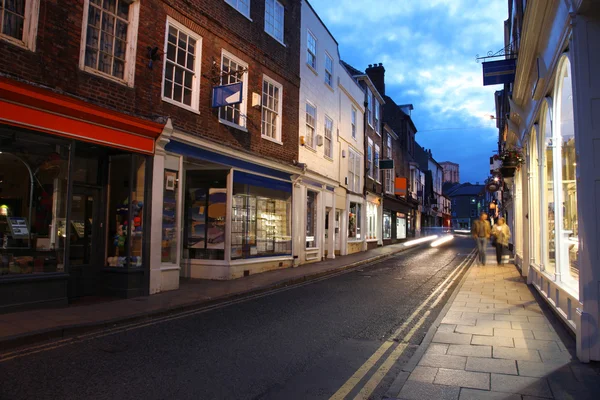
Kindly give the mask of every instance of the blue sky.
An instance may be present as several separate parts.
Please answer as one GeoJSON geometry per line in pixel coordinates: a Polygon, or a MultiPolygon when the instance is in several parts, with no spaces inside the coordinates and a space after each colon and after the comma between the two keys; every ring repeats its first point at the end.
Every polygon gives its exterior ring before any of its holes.
{"type": "Polygon", "coordinates": [[[386,94],[400,104],[413,103],[412,118],[418,130],[417,140],[423,147],[432,149],[436,161],[451,161],[460,163],[461,182],[481,182],[489,175],[489,158],[497,147],[497,129],[488,116],[495,113],[493,92],[503,89],[501,85],[482,86],[481,64],[475,61],[476,54],[484,55],[489,51],[497,51],[503,47],[503,25],[508,13],[506,0],[310,0],[311,4],[337,40],[341,58],[364,72],[368,65],[382,62],[386,70],[386,94]]]}

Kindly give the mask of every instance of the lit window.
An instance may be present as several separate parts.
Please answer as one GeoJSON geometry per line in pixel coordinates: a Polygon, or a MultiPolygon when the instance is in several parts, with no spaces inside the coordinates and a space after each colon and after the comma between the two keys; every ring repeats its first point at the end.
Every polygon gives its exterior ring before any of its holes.
{"type": "Polygon", "coordinates": [[[311,148],[314,148],[314,139],[316,128],[316,108],[309,103],[306,103],[306,140],[305,145],[311,148]]]}
{"type": "Polygon", "coordinates": [[[325,56],[325,83],[331,87],[333,87],[333,59],[327,53],[325,56]]]}
{"type": "Polygon", "coordinates": [[[325,119],[325,126],[324,133],[325,131],[324,140],[325,149],[324,147],[324,153],[326,157],[333,158],[333,143],[332,139],[333,125],[333,120],[326,116],[325,119]]]}
{"type": "Polygon", "coordinates": [[[309,32],[307,32],[307,64],[311,67],[316,70],[317,66],[316,63],[317,41],[315,37],[309,32]]]}
{"type": "Polygon", "coordinates": [[[282,89],[281,85],[265,76],[263,80],[262,109],[262,135],[281,142],[281,117],[280,119],[282,105],[281,103],[282,89]]]}
{"type": "Polygon", "coordinates": [[[26,47],[34,52],[36,39],[38,20],[39,0],[0,0],[0,38],[26,47]]]}
{"type": "Polygon", "coordinates": [[[169,18],[167,20],[167,29],[166,33],[167,37],[165,48],[165,59],[163,73],[163,100],[189,108],[193,111],[198,111],[200,84],[200,58],[201,38],[169,18]]]}
{"type": "Polygon", "coordinates": [[[348,224],[348,239],[354,239],[358,240],[362,238],[361,231],[361,204],[351,202],[350,204],[348,224]]]}
{"type": "Polygon", "coordinates": [[[236,9],[245,16],[249,18],[250,12],[250,0],[225,0],[225,2],[229,4],[236,9]]]}
{"type": "Polygon", "coordinates": [[[245,128],[246,124],[246,96],[245,94],[247,90],[247,64],[228,53],[223,50],[221,70],[222,71],[221,82],[222,85],[231,84],[242,82],[243,85],[242,102],[235,104],[221,107],[219,111],[219,115],[221,122],[235,126],[245,128]]]}
{"type": "Polygon", "coordinates": [[[379,168],[380,148],[376,143],[374,146],[374,160],[373,164],[374,176],[373,176],[376,181],[379,182],[380,180],[379,168]]]}
{"type": "Polygon", "coordinates": [[[97,72],[105,76],[125,81],[132,87],[135,68],[135,38],[137,34],[137,23],[139,11],[139,1],[117,0],[85,0],[84,10],[88,10],[84,16],[84,28],[82,38],[82,45],[85,49],[83,58],[80,62],[80,67],[85,70],[97,72]]]}
{"type": "Polygon", "coordinates": [[[318,246],[316,239],[317,225],[317,193],[312,191],[307,191],[307,202],[306,225],[306,248],[314,248],[318,246]]]}
{"type": "Polygon", "coordinates": [[[284,9],[283,5],[276,0],[265,0],[265,31],[279,41],[283,43],[284,33],[284,9]]]}
{"type": "Polygon", "coordinates": [[[367,157],[367,166],[368,176],[373,179],[373,170],[372,166],[373,162],[373,143],[372,139],[368,138],[367,157]]]}
{"type": "Polygon", "coordinates": [[[357,111],[353,106],[352,110],[351,117],[352,138],[356,139],[356,131],[357,115],[357,111]]]}

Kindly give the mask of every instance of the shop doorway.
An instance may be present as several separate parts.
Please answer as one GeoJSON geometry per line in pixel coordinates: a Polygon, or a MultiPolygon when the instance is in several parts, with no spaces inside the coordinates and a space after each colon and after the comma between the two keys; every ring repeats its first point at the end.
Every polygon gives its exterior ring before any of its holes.
{"type": "Polygon", "coordinates": [[[71,205],[69,244],[69,298],[75,299],[85,296],[91,296],[97,294],[97,289],[99,285],[99,274],[104,256],[103,251],[104,247],[103,240],[104,223],[102,222],[101,207],[101,189],[92,187],[80,186],[74,184],[71,205]]]}

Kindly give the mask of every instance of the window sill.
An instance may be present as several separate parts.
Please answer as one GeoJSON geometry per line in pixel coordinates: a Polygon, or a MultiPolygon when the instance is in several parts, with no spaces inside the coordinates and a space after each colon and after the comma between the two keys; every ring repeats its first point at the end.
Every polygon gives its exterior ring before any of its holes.
{"type": "Polygon", "coordinates": [[[324,82],[324,84],[328,90],[329,89],[332,93],[336,93],[335,92],[334,88],[329,84],[330,83],[324,82]]]}
{"type": "Polygon", "coordinates": [[[265,34],[266,33],[276,41],[284,47],[288,47],[287,46],[284,42],[273,35],[269,32],[265,30],[265,34]]]}
{"type": "Polygon", "coordinates": [[[308,63],[306,63],[306,66],[317,76],[319,75],[315,68],[314,68],[308,63]]]}
{"type": "Polygon", "coordinates": [[[264,139],[279,145],[283,145],[283,142],[279,140],[278,140],[266,135],[263,135],[261,134],[262,139],[264,139]]]}
{"type": "Polygon", "coordinates": [[[123,79],[120,79],[110,75],[101,72],[86,66],[84,66],[81,70],[92,75],[103,78],[128,87],[133,87],[133,85],[129,82],[123,79]]]}
{"type": "Polygon", "coordinates": [[[333,158],[330,157],[326,155],[324,155],[324,159],[326,159],[328,161],[332,162],[334,161],[333,158]]]}
{"type": "Polygon", "coordinates": [[[26,50],[33,51],[25,42],[25,41],[14,38],[6,35],[0,34],[0,39],[16,46],[17,46],[26,50]]]}
{"type": "Polygon", "coordinates": [[[245,127],[220,118],[219,119],[219,123],[236,129],[247,133],[248,131],[249,130],[245,127]]]}
{"type": "Polygon", "coordinates": [[[168,98],[164,97],[162,97],[162,101],[173,105],[178,107],[196,114],[200,115],[200,111],[194,108],[178,102],[168,98]]]}
{"type": "Polygon", "coordinates": [[[317,153],[317,150],[314,148],[306,144],[304,146],[305,149],[315,153],[317,153]]]}
{"type": "MultiPolygon", "coordinates": [[[[234,6],[226,2],[224,2],[228,5],[250,21],[253,22],[253,21],[250,17],[250,16],[245,14],[238,9],[234,6]]],[[[248,12],[250,12],[249,10],[248,12]]]]}

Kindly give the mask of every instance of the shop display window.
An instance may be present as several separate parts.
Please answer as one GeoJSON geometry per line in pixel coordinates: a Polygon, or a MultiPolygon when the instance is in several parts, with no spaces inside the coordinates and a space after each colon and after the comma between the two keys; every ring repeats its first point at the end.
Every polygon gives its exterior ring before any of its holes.
{"type": "Polygon", "coordinates": [[[198,259],[224,260],[225,236],[227,209],[227,176],[230,171],[216,171],[192,170],[187,169],[186,173],[185,200],[185,210],[184,249],[183,258],[198,259]]]}
{"type": "Polygon", "coordinates": [[[0,130],[0,278],[25,274],[64,272],[64,253],[66,234],[66,219],[69,147],[66,142],[60,139],[22,131],[0,130]]]}
{"type": "Polygon", "coordinates": [[[231,241],[231,259],[239,259],[283,255],[291,255],[292,251],[291,228],[291,192],[252,185],[234,181],[233,193],[231,241]]]}
{"type": "Polygon", "coordinates": [[[383,216],[383,239],[391,239],[392,233],[392,222],[391,213],[386,211],[384,211],[383,216]]]}
{"type": "Polygon", "coordinates": [[[161,256],[161,262],[166,263],[177,263],[177,250],[179,234],[177,230],[177,218],[178,188],[178,171],[164,170],[163,202],[162,223],[161,256]]]}
{"type": "Polygon", "coordinates": [[[314,248],[318,246],[315,239],[317,230],[317,193],[312,191],[307,191],[307,202],[306,225],[306,248],[314,248]]]}
{"type": "Polygon", "coordinates": [[[548,112],[546,115],[546,121],[544,125],[545,133],[545,142],[543,158],[542,175],[544,177],[542,194],[543,200],[543,205],[542,212],[545,219],[546,249],[545,260],[543,264],[544,270],[550,274],[555,274],[556,270],[556,247],[555,216],[554,187],[553,141],[551,124],[548,112]]]}
{"type": "Polygon", "coordinates": [[[407,236],[407,220],[406,215],[401,213],[397,213],[396,222],[396,238],[399,239],[405,239],[407,236]]]}
{"type": "Polygon", "coordinates": [[[367,225],[368,223],[367,230],[368,228],[367,235],[367,240],[372,240],[377,239],[377,205],[372,203],[367,203],[367,225]]]}
{"type": "Polygon", "coordinates": [[[362,238],[361,227],[361,221],[362,217],[361,208],[361,204],[352,202],[350,202],[349,214],[348,223],[348,239],[354,239],[359,240],[362,238]]]}
{"type": "Polygon", "coordinates": [[[109,165],[109,184],[107,253],[106,266],[111,267],[122,267],[138,268],[142,266],[143,227],[145,180],[146,157],[132,154],[111,155],[109,165]]]}

